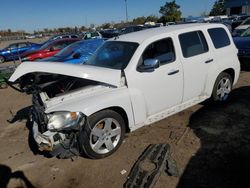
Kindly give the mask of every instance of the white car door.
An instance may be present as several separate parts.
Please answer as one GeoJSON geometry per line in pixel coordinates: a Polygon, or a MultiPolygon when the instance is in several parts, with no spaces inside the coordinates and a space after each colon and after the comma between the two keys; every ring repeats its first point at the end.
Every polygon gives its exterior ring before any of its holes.
{"type": "Polygon", "coordinates": [[[205,88],[206,81],[208,72],[210,68],[215,62],[209,51],[208,45],[206,40],[202,31],[191,31],[193,32],[181,33],[178,37],[180,44],[181,54],[181,61],[183,65],[184,73],[184,88],[183,103],[194,98],[204,95],[203,92],[205,88]]]}
{"type": "MultiPolygon", "coordinates": [[[[171,38],[165,38],[152,43],[147,46],[140,59],[138,64],[137,71],[128,77],[128,83],[130,90],[136,91],[143,98],[146,109],[146,116],[148,117],[163,111],[180,103],[182,99],[183,89],[183,73],[181,64],[178,57],[176,56],[174,46],[171,38]],[[160,66],[152,71],[140,70],[141,65],[143,65],[145,61],[150,59],[159,60],[160,66]]],[[[132,105],[137,104],[137,102],[135,98],[132,98],[132,105]]]]}

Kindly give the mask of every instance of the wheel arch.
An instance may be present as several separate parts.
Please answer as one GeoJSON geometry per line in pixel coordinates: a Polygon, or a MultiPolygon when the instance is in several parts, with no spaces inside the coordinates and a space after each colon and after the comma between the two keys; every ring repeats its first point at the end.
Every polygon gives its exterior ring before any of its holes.
{"type": "Polygon", "coordinates": [[[212,96],[213,89],[216,81],[219,75],[224,72],[229,74],[230,75],[232,79],[232,83],[236,82],[235,81],[236,76],[235,71],[233,68],[229,68],[222,70],[217,72],[217,71],[210,75],[207,80],[205,93],[207,94],[205,95],[212,96]]]}
{"type": "Polygon", "coordinates": [[[221,74],[223,72],[227,73],[231,76],[232,80],[232,83],[234,83],[235,77],[235,70],[233,68],[229,68],[227,69],[226,69],[219,74],[221,74]]]}
{"type": "MultiPolygon", "coordinates": [[[[129,121],[128,116],[126,112],[122,107],[118,106],[110,106],[112,107],[108,107],[100,110],[94,113],[95,114],[102,111],[107,110],[111,110],[118,113],[123,119],[125,123],[125,127],[126,125],[125,129],[126,133],[129,133],[131,130],[129,126],[129,121]]],[[[93,115],[92,113],[90,116],[93,115]]]]}

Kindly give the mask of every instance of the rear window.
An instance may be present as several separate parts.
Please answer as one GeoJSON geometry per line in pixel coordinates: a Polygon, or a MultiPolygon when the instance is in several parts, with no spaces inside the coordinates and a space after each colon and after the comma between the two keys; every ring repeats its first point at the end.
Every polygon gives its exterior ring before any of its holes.
{"type": "Polygon", "coordinates": [[[208,29],[208,32],[212,40],[213,44],[216,49],[225,47],[229,45],[230,45],[230,40],[226,31],[224,30],[226,29],[220,28],[215,28],[211,29],[208,29]]]}
{"type": "Polygon", "coordinates": [[[204,36],[202,32],[200,31],[193,31],[195,32],[191,32],[182,34],[179,35],[179,38],[182,50],[183,56],[186,58],[198,55],[203,53],[208,52],[208,46],[204,36]]]}

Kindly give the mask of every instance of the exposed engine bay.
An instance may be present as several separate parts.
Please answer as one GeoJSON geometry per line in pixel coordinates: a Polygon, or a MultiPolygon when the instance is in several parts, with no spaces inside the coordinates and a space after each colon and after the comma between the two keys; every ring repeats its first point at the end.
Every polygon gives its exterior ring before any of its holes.
{"type": "Polygon", "coordinates": [[[30,73],[18,79],[19,86],[21,91],[27,92],[29,94],[44,92],[46,92],[49,98],[52,98],[65,93],[76,90],[76,89],[81,88],[88,86],[100,85],[99,84],[101,83],[98,82],[80,78],[62,75],[55,74],[41,73],[30,73]]]}

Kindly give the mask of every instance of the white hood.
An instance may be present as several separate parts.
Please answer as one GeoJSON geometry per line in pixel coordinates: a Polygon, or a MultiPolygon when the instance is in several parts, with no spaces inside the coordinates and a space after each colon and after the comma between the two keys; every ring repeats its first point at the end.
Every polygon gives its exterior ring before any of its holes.
{"type": "Polygon", "coordinates": [[[29,73],[32,73],[39,72],[57,74],[75,77],[91,80],[100,82],[112,85],[118,87],[120,86],[121,72],[120,70],[111,69],[93,66],[87,65],[78,65],[62,63],[48,62],[24,62],[18,66],[16,70],[9,79],[10,82],[14,82],[19,78],[29,73]]]}

